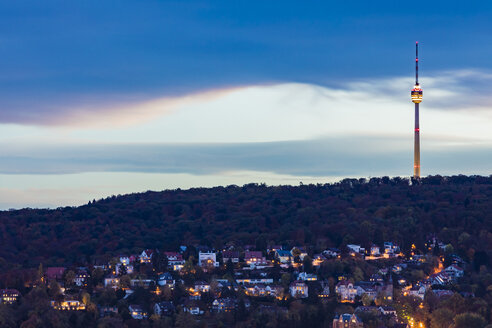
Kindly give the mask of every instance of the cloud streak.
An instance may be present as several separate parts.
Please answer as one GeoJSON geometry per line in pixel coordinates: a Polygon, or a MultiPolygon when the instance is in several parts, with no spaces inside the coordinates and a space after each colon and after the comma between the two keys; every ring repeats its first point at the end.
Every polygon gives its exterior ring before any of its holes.
{"type": "MultiPolygon", "coordinates": [[[[337,87],[295,83],[260,85],[216,90],[180,97],[157,99],[120,106],[99,107],[80,112],[68,110],[67,115],[47,117],[47,126],[0,124],[0,178],[3,195],[10,193],[22,199],[35,195],[33,201],[24,204],[47,204],[45,194],[60,194],[50,204],[69,204],[68,199],[76,200],[96,198],[90,195],[101,195],[100,189],[112,194],[156,188],[147,176],[165,177],[162,188],[241,183],[248,182],[246,177],[256,182],[291,183],[300,179],[327,181],[343,177],[410,175],[412,170],[413,110],[408,91],[411,78],[391,78],[354,81],[337,87]],[[109,176],[107,188],[101,185],[99,179],[109,176]],[[62,194],[63,187],[75,196],[62,194]],[[18,185],[21,176],[25,185],[18,185]],[[249,172],[241,176],[236,172],[249,172]]],[[[424,86],[424,102],[421,107],[422,174],[491,174],[488,163],[492,162],[492,119],[488,96],[483,85],[492,80],[490,75],[468,71],[443,73],[426,79],[424,86]],[[469,91],[478,97],[462,97],[469,91]]],[[[9,200],[5,205],[18,203],[9,200]]]]}
{"type": "MultiPolygon", "coordinates": [[[[152,144],[102,145],[73,145],[69,146],[28,148],[6,151],[0,156],[0,174],[72,174],[88,172],[134,172],[157,173],[186,173],[198,175],[220,174],[236,171],[257,171],[294,176],[357,176],[408,175],[412,161],[412,142],[403,138],[365,137],[336,138],[262,143],[224,144],[152,144]]],[[[442,140],[426,140],[423,144],[422,162],[425,174],[489,173],[487,164],[492,160],[492,144],[477,146],[442,146],[442,140]]]]}

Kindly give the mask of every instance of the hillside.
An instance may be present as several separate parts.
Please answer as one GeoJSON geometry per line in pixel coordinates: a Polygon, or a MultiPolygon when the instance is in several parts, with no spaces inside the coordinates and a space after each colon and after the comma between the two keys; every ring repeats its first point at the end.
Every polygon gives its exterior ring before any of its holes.
{"type": "Polygon", "coordinates": [[[347,179],[335,184],[268,187],[264,185],[251,184],[240,187],[236,186],[142,193],[111,197],[74,208],[68,207],[51,210],[43,209],[27,209],[0,212],[0,236],[2,243],[0,250],[0,270],[4,273],[13,269],[34,268],[40,265],[70,265],[105,258],[123,253],[135,253],[146,248],[175,250],[180,245],[208,245],[218,248],[229,242],[240,244],[257,244],[278,243],[288,245],[304,245],[319,249],[351,243],[366,245],[391,240],[397,242],[406,250],[414,243],[421,248],[430,234],[435,234],[446,243],[451,243],[459,254],[478,265],[490,261],[492,245],[492,177],[467,176],[439,177],[422,178],[421,182],[410,184],[407,179],[399,178],[347,179]]]}

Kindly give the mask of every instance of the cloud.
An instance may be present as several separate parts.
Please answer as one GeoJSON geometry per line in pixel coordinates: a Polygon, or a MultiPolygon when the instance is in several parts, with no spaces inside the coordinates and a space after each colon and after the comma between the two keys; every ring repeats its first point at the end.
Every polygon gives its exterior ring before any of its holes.
{"type": "MultiPolygon", "coordinates": [[[[240,144],[136,145],[91,145],[55,148],[45,147],[34,149],[25,149],[22,157],[11,151],[4,153],[0,159],[0,209],[26,207],[49,207],[81,205],[92,199],[97,199],[117,194],[179,188],[204,187],[235,184],[240,185],[253,182],[273,185],[307,183],[323,183],[337,181],[346,177],[397,176],[411,176],[413,163],[411,141],[397,138],[360,138],[323,139],[304,141],[240,144]]],[[[492,146],[470,147],[441,146],[434,150],[428,146],[431,141],[427,140],[422,155],[422,171],[423,175],[436,174],[445,175],[468,174],[491,175],[490,164],[492,160],[492,146]]]]}
{"type": "MultiPolygon", "coordinates": [[[[133,144],[79,145],[14,149],[3,147],[4,151],[0,157],[0,174],[33,174],[52,175],[97,172],[183,173],[198,175],[216,175],[238,171],[256,171],[293,176],[311,176],[330,177],[355,176],[408,175],[412,162],[412,140],[398,137],[382,137],[354,136],[347,137],[314,139],[310,140],[255,143],[189,144],[133,144]]],[[[488,173],[487,163],[492,159],[491,151],[492,145],[470,146],[442,145],[442,140],[430,140],[423,141],[422,162],[424,174],[488,173]]]]}
{"type": "MultiPolygon", "coordinates": [[[[156,99],[123,106],[108,106],[57,118],[47,126],[0,124],[0,177],[5,196],[11,191],[27,204],[29,195],[40,201],[52,192],[56,194],[65,188],[69,199],[91,199],[95,195],[152,189],[156,186],[148,179],[137,180],[130,177],[157,175],[174,183],[163,182],[161,188],[239,183],[249,182],[237,176],[237,172],[249,172],[245,175],[255,182],[272,181],[289,183],[300,179],[328,180],[344,177],[411,175],[413,159],[413,106],[409,98],[410,78],[392,78],[354,81],[335,87],[296,83],[272,84],[223,89],[180,97],[156,99]],[[101,176],[118,176],[121,180],[111,182],[108,190],[101,186],[101,176]],[[35,179],[24,178],[23,187],[18,183],[21,176],[35,179]]],[[[487,93],[465,80],[481,85],[491,79],[487,74],[460,71],[444,73],[429,78],[423,83],[424,99],[421,108],[422,174],[490,174],[489,164],[492,160],[492,118],[487,93]],[[468,92],[477,93],[480,97],[464,97],[468,92]],[[457,107],[454,99],[464,102],[457,107]],[[437,88],[446,82],[446,87],[437,88]]],[[[57,200],[49,204],[68,204],[63,197],[53,196],[57,200]]]]}

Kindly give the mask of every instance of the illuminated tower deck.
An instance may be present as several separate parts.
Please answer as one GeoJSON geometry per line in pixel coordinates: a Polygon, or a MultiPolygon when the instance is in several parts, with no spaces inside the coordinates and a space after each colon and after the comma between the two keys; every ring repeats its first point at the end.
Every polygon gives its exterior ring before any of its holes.
{"type": "Polygon", "coordinates": [[[413,173],[414,178],[420,178],[420,139],[419,116],[419,105],[422,100],[423,91],[420,87],[418,80],[418,41],[416,44],[416,80],[414,88],[411,91],[411,97],[412,101],[415,105],[415,116],[414,139],[414,175],[413,173]]]}

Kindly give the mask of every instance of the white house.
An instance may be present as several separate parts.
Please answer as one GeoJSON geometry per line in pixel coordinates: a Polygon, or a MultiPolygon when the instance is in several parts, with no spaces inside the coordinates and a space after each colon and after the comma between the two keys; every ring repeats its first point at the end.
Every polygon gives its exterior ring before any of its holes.
{"type": "Polygon", "coordinates": [[[104,280],[104,287],[110,287],[117,288],[117,287],[119,284],[120,279],[118,277],[111,275],[112,276],[105,277],[104,280]]]}
{"type": "Polygon", "coordinates": [[[399,246],[391,242],[384,242],[385,254],[391,255],[395,255],[395,254],[399,253],[400,249],[399,246]]]}
{"type": "Polygon", "coordinates": [[[140,305],[129,305],[129,312],[133,319],[141,320],[145,318],[147,318],[148,315],[143,309],[140,305]]]}
{"type": "Polygon", "coordinates": [[[277,258],[279,262],[285,264],[290,263],[292,259],[292,255],[290,251],[280,250],[276,250],[275,253],[277,258]]]}
{"type": "Polygon", "coordinates": [[[170,273],[166,272],[158,276],[158,285],[162,286],[166,286],[172,289],[173,289],[175,285],[175,281],[170,273]]]}
{"type": "Polygon", "coordinates": [[[380,248],[378,246],[374,245],[372,245],[370,250],[370,254],[373,256],[379,256],[380,254],[380,248]]]}
{"type": "Polygon", "coordinates": [[[182,254],[175,252],[164,252],[164,257],[165,255],[168,261],[168,267],[173,269],[175,271],[180,271],[183,267],[185,262],[183,258],[182,254]]]}
{"type": "Polygon", "coordinates": [[[423,285],[418,285],[414,286],[408,290],[406,290],[402,293],[405,295],[417,297],[423,300],[425,296],[426,291],[426,287],[423,285]]]}
{"type": "Polygon", "coordinates": [[[271,278],[246,278],[242,279],[236,279],[236,282],[239,284],[253,284],[251,285],[258,284],[273,284],[273,279],[271,278]]]}
{"type": "Polygon", "coordinates": [[[314,274],[309,274],[305,272],[302,272],[298,274],[298,279],[304,281],[317,281],[317,276],[314,274]]]}
{"type": "Polygon", "coordinates": [[[194,285],[194,289],[195,291],[199,291],[200,293],[209,292],[211,287],[210,284],[204,281],[196,281],[194,285]]]}
{"type": "Polygon", "coordinates": [[[324,250],[322,253],[325,257],[330,258],[334,258],[338,257],[341,253],[342,252],[338,249],[336,248],[331,248],[324,250]]]}
{"type": "Polygon", "coordinates": [[[150,263],[152,259],[154,252],[155,251],[151,249],[147,249],[143,251],[140,256],[140,262],[143,263],[150,263]]]}
{"type": "Polygon", "coordinates": [[[216,253],[212,252],[199,252],[199,260],[198,264],[203,267],[206,266],[210,266],[217,267],[220,265],[219,264],[216,260],[216,253]]]}
{"type": "Polygon", "coordinates": [[[200,315],[204,313],[204,310],[202,310],[196,301],[186,301],[184,305],[183,306],[183,311],[186,312],[187,312],[193,315],[200,315]]]}
{"type": "Polygon", "coordinates": [[[369,282],[370,283],[364,282],[359,282],[354,285],[354,287],[357,291],[358,296],[366,295],[371,298],[370,299],[374,300],[376,298],[377,294],[377,290],[374,284],[369,282]]]}
{"type": "Polygon", "coordinates": [[[454,279],[456,279],[462,277],[464,274],[464,270],[458,266],[456,265],[452,265],[444,269],[444,272],[449,276],[454,279]]]}
{"type": "Polygon", "coordinates": [[[391,306],[381,306],[377,309],[382,313],[380,314],[387,316],[385,315],[389,315],[396,316],[397,315],[396,310],[391,306]]]}
{"type": "Polygon", "coordinates": [[[360,253],[362,248],[360,245],[352,244],[348,244],[347,247],[349,250],[350,251],[356,253],[360,253]]]}
{"type": "Polygon", "coordinates": [[[346,280],[341,280],[336,286],[335,290],[336,294],[340,297],[341,302],[353,302],[354,300],[357,295],[357,290],[352,283],[346,280]]]}

